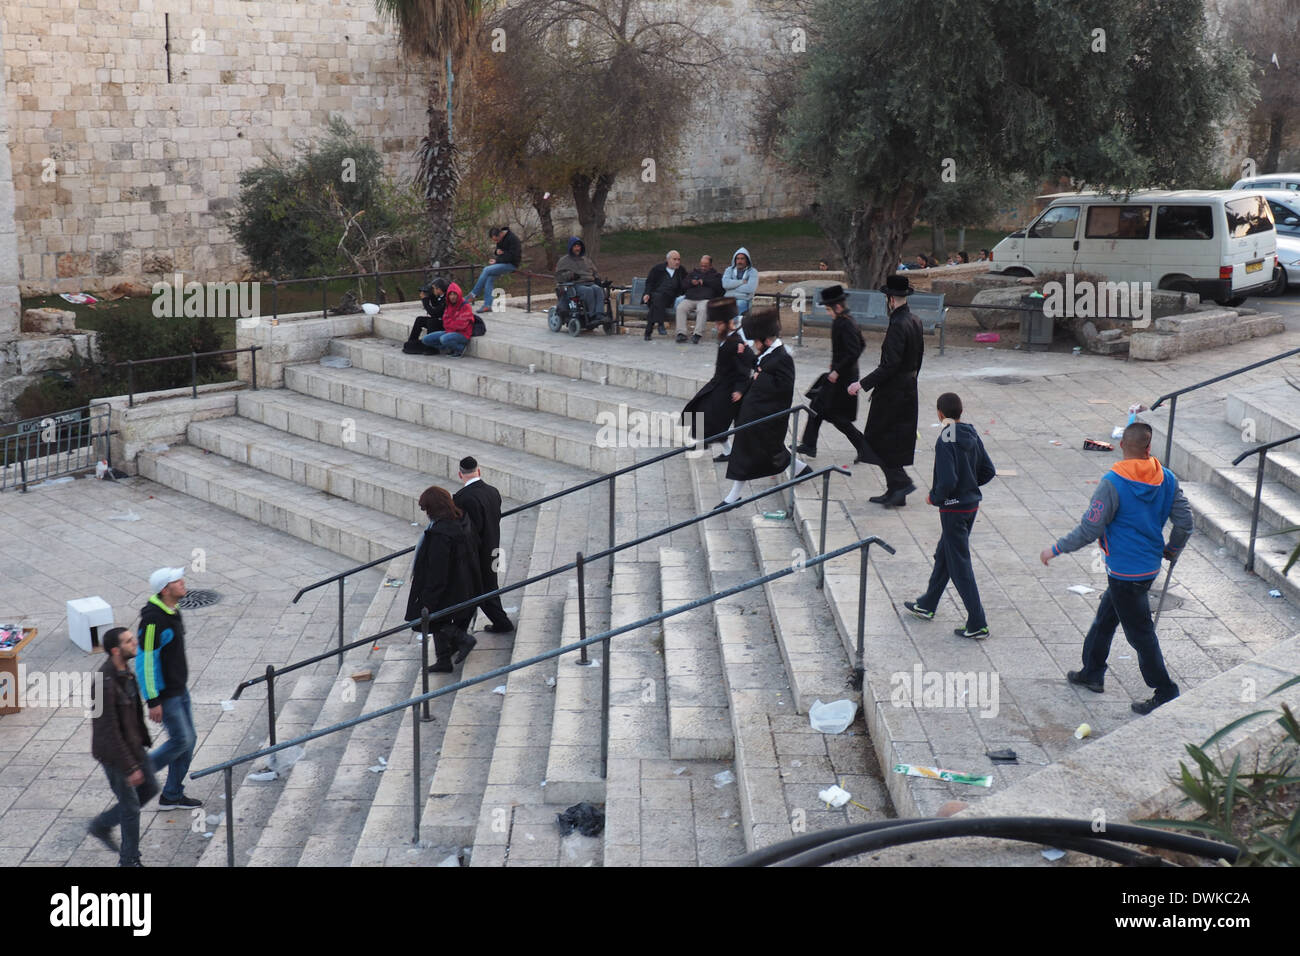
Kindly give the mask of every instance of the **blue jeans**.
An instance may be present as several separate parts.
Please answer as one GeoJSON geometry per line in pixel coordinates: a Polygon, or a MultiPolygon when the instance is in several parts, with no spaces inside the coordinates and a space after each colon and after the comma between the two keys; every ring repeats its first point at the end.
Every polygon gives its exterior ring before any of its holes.
{"type": "Polygon", "coordinates": [[[94,830],[105,831],[121,826],[119,865],[127,866],[139,861],[139,819],[141,807],[159,792],[151,763],[146,758],[146,764],[141,768],[145,775],[144,781],[138,788],[127,783],[128,775],[104,764],[104,770],[113,793],[117,801],[113,806],[96,816],[91,825],[94,830]]]}
{"type": "Polygon", "coordinates": [[[149,754],[150,761],[156,768],[168,767],[168,773],[161,797],[162,802],[179,800],[184,794],[184,780],[190,766],[196,741],[189,691],[183,689],[179,695],[161,698],[163,724],[169,739],[149,754]]]}
{"type": "Polygon", "coordinates": [[[935,610],[950,579],[956,588],[967,611],[966,630],[975,631],[988,625],[975,581],[969,548],[969,535],[978,511],[965,512],[940,512],[942,532],[934,555],[934,565],[927,590],[917,603],[926,610],[935,610]]]}
{"type": "Polygon", "coordinates": [[[421,338],[421,342],[426,346],[443,350],[447,354],[458,356],[463,354],[469,340],[460,333],[443,331],[430,333],[421,338]]]}
{"type": "Polygon", "coordinates": [[[737,298],[736,303],[738,315],[743,315],[747,313],[751,305],[751,300],[742,298],[737,298]]]}
{"type": "Polygon", "coordinates": [[[1083,669],[1081,675],[1086,681],[1102,683],[1106,672],[1108,655],[1117,625],[1122,625],[1126,639],[1136,653],[1142,677],[1160,704],[1179,696],[1179,689],[1167,672],[1153,624],[1148,593],[1155,579],[1130,581],[1108,576],[1108,587],[1101,597],[1096,615],[1084,642],[1082,655],[1083,669]]]}
{"type": "Polygon", "coordinates": [[[498,276],[510,273],[516,270],[517,266],[507,263],[496,263],[487,266],[481,271],[470,293],[476,299],[482,296],[486,305],[491,306],[493,297],[494,279],[498,276]]]}

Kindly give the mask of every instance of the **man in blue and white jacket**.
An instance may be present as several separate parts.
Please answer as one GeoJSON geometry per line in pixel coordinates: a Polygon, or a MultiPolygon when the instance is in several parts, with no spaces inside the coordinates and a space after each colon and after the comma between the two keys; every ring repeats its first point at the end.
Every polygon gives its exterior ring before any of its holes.
{"type": "Polygon", "coordinates": [[[758,271],[754,268],[747,248],[742,246],[733,255],[730,266],[724,271],[722,279],[723,295],[736,298],[738,314],[742,316],[748,312],[757,289],[758,281],[758,271]]]}
{"type": "Polygon", "coordinates": [[[1136,653],[1143,680],[1154,692],[1150,699],[1132,703],[1132,711],[1143,715],[1179,696],[1179,688],[1167,672],[1153,624],[1148,593],[1161,568],[1162,557],[1174,562],[1193,531],[1192,512],[1175,476],[1150,455],[1151,427],[1138,421],[1125,428],[1120,446],[1124,457],[1102,479],[1079,526],[1039,555],[1045,565],[1056,555],[1078,550],[1098,540],[1106,561],[1108,584],[1082,648],[1083,670],[1067,672],[1069,682],[1102,694],[1109,651],[1117,625],[1123,625],[1125,636],[1136,653]],[[1163,525],[1172,519],[1173,526],[1167,545],[1164,538],[1163,525]]]}

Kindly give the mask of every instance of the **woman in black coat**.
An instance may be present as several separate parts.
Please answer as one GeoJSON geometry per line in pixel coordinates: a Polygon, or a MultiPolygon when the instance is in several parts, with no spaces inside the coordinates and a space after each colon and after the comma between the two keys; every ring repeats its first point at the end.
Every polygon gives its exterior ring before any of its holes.
{"type": "MultiPolygon", "coordinates": [[[[420,496],[419,506],[430,519],[417,548],[412,568],[411,587],[406,610],[406,621],[413,621],[412,630],[421,630],[421,609],[427,609],[431,614],[462,603],[482,593],[478,556],[479,550],[477,539],[467,515],[455,505],[449,491],[432,485],[420,496]]],[[[436,661],[427,669],[431,672],[448,673],[465,659],[477,642],[467,631],[476,611],[470,607],[449,620],[445,618],[432,624],[436,661]]]]}
{"type": "Polygon", "coordinates": [[[797,452],[811,458],[816,457],[818,436],[823,420],[832,425],[849,439],[857,453],[861,454],[863,435],[854,425],[858,410],[857,396],[848,393],[848,386],[859,379],[858,360],[864,348],[864,341],[860,330],[845,303],[847,298],[841,285],[833,285],[822,291],[821,300],[833,317],[831,336],[832,352],[830,371],[819,377],[813,388],[821,388],[821,395],[811,406],[822,414],[810,414],[797,452]]]}
{"type": "MultiPolygon", "coordinates": [[[[697,442],[724,432],[732,427],[756,362],[755,355],[734,323],[738,315],[735,298],[724,297],[711,300],[707,303],[708,321],[714,323],[720,340],[713,377],[687,404],[682,413],[683,422],[697,442]]],[[[714,460],[727,462],[732,444],[730,435],[724,442],[724,451],[714,460]]]]}
{"type": "MultiPolygon", "coordinates": [[[[779,312],[774,306],[751,310],[745,317],[743,326],[746,336],[760,349],[750,386],[743,396],[736,423],[740,426],[790,408],[793,403],[795,372],[793,360],[781,342],[779,312]]],[[[741,499],[745,481],[782,474],[791,464],[791,457],[785,442],[788,420],[782,417],[736,432],[726,474],[734,484],[718,509],[741,499]]],[[[804,463],[796,461],[796,477],[810,467],[804,463]]]]}

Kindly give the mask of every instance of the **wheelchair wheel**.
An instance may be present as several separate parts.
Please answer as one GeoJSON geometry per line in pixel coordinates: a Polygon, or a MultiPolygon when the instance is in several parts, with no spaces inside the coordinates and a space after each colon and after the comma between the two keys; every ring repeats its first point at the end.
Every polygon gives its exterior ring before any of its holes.
{"type": "Polygon", "coordinates": [[[559,332],[562,327],[561,319],[557,311],[556,307],[552,306],[548,311],[547,322],[549,329],[553,332],[559,332]]]}
{"type": "Polygon", "coordinates": [[[570,319],[567,327],[570,335],[574,337],[578,336],[582,330],[582,324],[578,318],[575,317],[570,319]]]}

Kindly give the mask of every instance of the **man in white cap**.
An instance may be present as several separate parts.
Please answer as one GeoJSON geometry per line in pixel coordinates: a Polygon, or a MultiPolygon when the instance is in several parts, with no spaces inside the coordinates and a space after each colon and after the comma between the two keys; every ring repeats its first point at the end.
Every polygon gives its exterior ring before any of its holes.
{"type": "Polygon", "coordinates": [[[184,645],[184,626],[177,604],[187,593],[182,568],[159,568],[149,578],[152,595],[142,610],[139,631],[139,652],[136,658],[136,671],[151,721],[164,724],[169,739],[149,754],[151,764],[160,771],[166,766],[168,775],[157,805],[158,810],[191,809],[203,806],[200,800],[186,796],[183,790],[184,779],[189,769],[196,740],[190,697],[187,689],[188,669],[184,645]]]}

